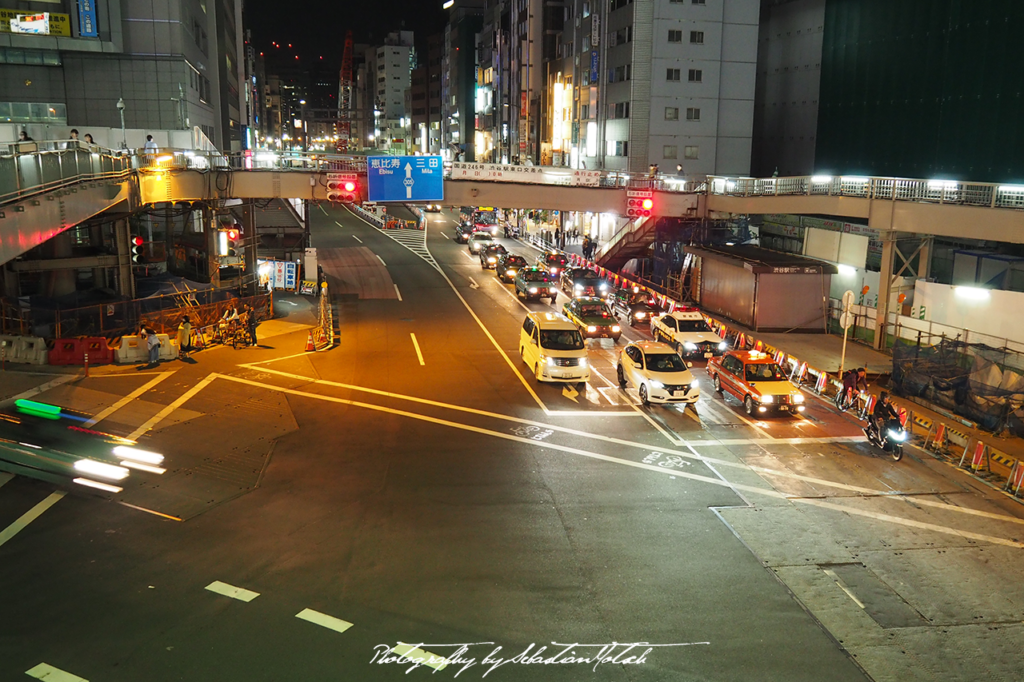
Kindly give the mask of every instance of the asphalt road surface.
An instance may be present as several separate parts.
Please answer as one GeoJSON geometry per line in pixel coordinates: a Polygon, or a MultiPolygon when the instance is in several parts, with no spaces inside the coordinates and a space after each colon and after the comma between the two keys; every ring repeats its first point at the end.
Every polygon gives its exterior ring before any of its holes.
{"type": "MultiPolygon", "coordinates": [[[[0,474],[0,680],[38,679],[103,682],[459,679],[783,681],[1020,679],[1021,588],[1011,586],[1022,547],[1020,508],[913,452],[897,464],[870,449],[855,419],[810,396],[804,417],[750,420],[735,400],[714,393],[700,363],[693,370],[705,389],[696,408],[645,406],[615,383],[615,360],[626,339],[650,338],[645,331],[626,328],[623,341],[587,341],[595,375],[582,392],[537,383],[518,355],[518,333],[527,310],[553,310],[549,304],[521,302],[452,237],[453,214],[429,214],[428,230],[378,231],[339,206],[312,209],[312,235],[334,292],[340,343],[327,353],[303,353],[312,306],[287,298],[277,301],[287,323],[257,348],[205,350],[193,364],[168,363],[153,372],[117,367],[45,388],[36,398],[104,416],[95,428],[126,436],[166,455],[167,475],[142,477],[120,494],[88,494],[68,483],[0,474]]],[[[26,390],[31,381],[12,375],[6,396],[26,390]]],[[[538,253],[522,243],[503,242],[532,261],[538,253]]]]}

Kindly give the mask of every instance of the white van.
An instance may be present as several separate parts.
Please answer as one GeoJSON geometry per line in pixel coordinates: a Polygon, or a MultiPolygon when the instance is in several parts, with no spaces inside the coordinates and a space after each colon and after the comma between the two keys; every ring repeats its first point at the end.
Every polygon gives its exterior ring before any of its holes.
{"type": "Polygon", "coordinates": [[[533,371],[537,381],[566,382],[589,382],[590,372],[587,351],[583,339],[575,325],[563,315],[555,313],[531,312],[527,316],[522,327],[520,342],[520,353],[524,362],[533,371]]]}

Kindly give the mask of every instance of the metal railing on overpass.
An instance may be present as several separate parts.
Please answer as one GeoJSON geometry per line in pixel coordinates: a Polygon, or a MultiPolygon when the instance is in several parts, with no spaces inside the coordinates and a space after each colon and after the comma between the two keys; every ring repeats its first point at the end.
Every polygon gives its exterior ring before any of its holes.
{"type": "Polygon", "coordinates": [[[131,171],[131,157],[73,140],[10,144],[8,153],[0,155],[0,205],[24,199],[77,183],[110,178],[122,178],[131,171]]]}
{"type": "Polygon", "coordinates": [[[811,176],[759,178],[708,176],[708,194],[742,197],[799,196],[826,196],[863,198],[941,204],[965,205],[992,208],[1024,209],[1024,185],[964,182],[949,180],[934,180],[876,177],[815,175],[811,176]]]}

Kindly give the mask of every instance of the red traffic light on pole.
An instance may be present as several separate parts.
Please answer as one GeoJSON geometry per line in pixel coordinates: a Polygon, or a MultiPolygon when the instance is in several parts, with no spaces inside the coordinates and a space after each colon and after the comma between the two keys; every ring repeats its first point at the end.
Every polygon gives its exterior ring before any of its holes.
{"type": "Polygon", "coordinates": [[[130,244],[131,258],[132,262],[137,264],[142,262],[143,260],[144,241],[142,236],[130,236],[130,244]]]}
{"type": "Polygon", "coordinates": [[[627,207],[626,216],[632,219],[647,217],[651,217],[654,206],[654,202],[652,197],[629,197],[627,200],[627,207]]]}
{"type": "Polygon", "coordinates": [[[358,193],[359,187],[357,181],[351,178],[340,179],[336,178],[330,178],[327,183],[327,199],[333,202],[354,203],[358,201],[358,193]]]}

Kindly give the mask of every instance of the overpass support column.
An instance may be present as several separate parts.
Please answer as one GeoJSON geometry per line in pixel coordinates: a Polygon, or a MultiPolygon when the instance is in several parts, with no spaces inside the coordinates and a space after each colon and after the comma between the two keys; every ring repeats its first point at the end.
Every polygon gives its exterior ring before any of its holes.
{"type": "Polygon", "coordinates": [[[921,244],[918,256],[918,266],[916,276],[920,279],[925,279],[930,277],[931,252],[934,244],[934,237],[926,237],[921,244]]]}
{"type": "Polygon", "coordinates": [[[881,233],[882,239],[882,252],[880,269],[879,288],[876,312],[876,326],[874,342],[874,348],[878,350],[884,350],[887,345],[888,317],[892,292],[893,272],[896,248],[896,234],[892,231],[885,231],[881,233]]]}
{"type": "Polygon", "coordinates": [[[114,239],[117,256],[117,272],[118,290],[121,295],[134,299],[136,294],[135,283],[132,270],[130,239],[130,227],[127,219],[121,219],[114,222],[114,239]]]}

